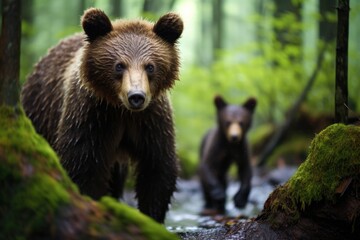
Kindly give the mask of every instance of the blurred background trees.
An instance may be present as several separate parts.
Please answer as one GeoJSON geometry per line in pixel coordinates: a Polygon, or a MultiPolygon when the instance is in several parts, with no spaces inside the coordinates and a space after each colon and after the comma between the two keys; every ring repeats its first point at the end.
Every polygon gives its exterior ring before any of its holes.
{"type": "MultiPolygon", "coordinates": [[[[332,117],[334,110],[336,23],[336,0],[293,0],[289,1],[275,0],[249,0],[245,1],[231,0],[69,0],[59,1],[27,0],[23,3],[22,41],[21,52],[21,71],[20,78],[23,83],[30,72],[34,63],[62,38],[80,30],[80,17],[85,9],[92,6],[101,8],[113,18],[135,18],[142,17],[152,20],[169,11],[176,11],[184,18],[185,30],[179,44],[182,57],[181,79],[171,92],[177,131],[177,149],[182,162],[184,177],[193,173],[198,160],[198,149],[203,133],[215,123],[215,110],[213,106],[213,98],[215,94],[222,94],[230,103],[240,103],[250,96],[256,97],[259,103],[256,112],[254,124],[249,136],[255,150],[287,117],[288,111],[301,93],[316,66],[320,49],[327,46],[321,68],[311,89],[301,107],[301,111],[306,112],[308,122],[302,120],[298,126],[309,124],[310,129],[305,137],[308,142],[321,127],[314,126],[318,116],[332,117]]],[[[360,111],[360,99],[358,95],[360,88],[359,74],[360,48],[359,42],[360,34],[360,2],[354,1],[350,5],[349,68],[349,114],[360,111]]],[[[304,149],[307,143],[296,144],[304,149]]]]}

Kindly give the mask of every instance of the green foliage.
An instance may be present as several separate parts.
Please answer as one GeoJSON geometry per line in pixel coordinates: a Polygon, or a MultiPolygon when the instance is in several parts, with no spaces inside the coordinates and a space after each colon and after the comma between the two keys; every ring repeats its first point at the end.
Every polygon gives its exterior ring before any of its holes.
{"type": "MultiPolygon", "coordinates": [[[[255,16],[251,19],[258,28],[258,41],[233,49],[217,52],[218,59],[209,67],[194,65],[186,68],[182,71],[180,83],[177,84],[172,96],[176,120],[178,144],[178,149],[184,170],[187,171],[198,164],[198,154],[201,138],[208,128],[215,124],[215,109],[212,102],[215,94],[222,94],[230,103],[239,104],[251,96],[258,98],[258,105],[255,112],[253,128],[266,124],[278,125],[287,118],[287,112],[302,92],[316,66],[315,63],[319,49],[325,45],[315,37],[313,42],[305,44],[305,36],[301,35],[311,27],[307,22],[300,21],[293,12],[288,12],[276,18],[270,17],[271,23],[276,31],[269,29],[268,22],[261,16],[255,16]]],[[[332,113],[334,108],[335,62],[335,42],[327,43],[325,56],[319,73],[311,90],[308,94],[304,104],[314,112],[321,112],[332,113]]],[[[360,70],[355,64],[360,60],[358,55],[350,49],[349,62],[349,85],[350,107],[354,112],[359,111],[360,101],[356,96],[360,89],[360,83],[357,79],[360,74],[360,70]]],[[[333,21],[335,13],[328,13],[325,17],[329,21],[333,21]]],[[[315,23],[319,17],[314,13],[310,17],[315,23]]],[[[250,131],[250,139],[256,139],[251,136],[254,131],[250,131]]],[[[186,176],[194,172],[192,169],[186,176]]]]}
{"type": "MultiPolygon", "coordinates": [[[[182,162],[184,176],[191,176],[195,171],[198,161],[199,144],[204,133],[215,124],[215,110],[213,104],[214,94],[222,94],[231,103],[242,103],[249,95],[258,98],[258,106],[255,113],[255,123],[250,134],[250,138],[257,127],[269,123],[275,126],[285,119],[287,111],[300,94],[315,66],[318,50],[322,44],[318,42],[318,21],[336,22],[336,10],[320,16],[317,5],[313,1],[303,0],[292,0],[293,5],[303,4],[303,8],[300,12],[301,18],[291,11],[274,18],[275,5],[270,1],[262,1],[262,14],[253,14],[257,8],[257,1],[224,1],[224,44],[226,48],[216,53],[216,61],[206,66],[201,65],[201,59],[212,57],[211,41],[199,25],[203,22],[207,26],[211,26],[211,19],[201,19],[212,15],[200,13],[199,9],[190,9],[186,6],[204,8],[205,4],[194,4],[188,5],[187,1],[179,1],[175,4],[179,9],[172,9],[184,17],[185,28],[180,45],[180,50],[192,59],[182,57],[183,65],[180,80],[171,94],[175,113],[178,152],[182,162]],[[239,12],[233,10],[237,8],[253,10],[248,12],[239,12]]],[[[85,8],[92,6],[99,7],[108,13],[111,13],[112,2],[106,0],[86,1],[82,7],[79,1],[66,0],[60,1],[49,1],[33,0],[31,19],[24,19],[22,27],[21,66],[21,82],[29,74],[34,63],[63,37],[81,30],[80,25],[80,17],[85,8]]],[[[335,41],[329,44],[321,70],[305,103],[313,112],[334,112],[335,58],[335,41]]],[[[349,106],[351,111],[358,112],[360,107],[360,99],[356,96],[360,90],[360,69],[357,64],[360,60],[358,41],[360,33],[357,26],[360,20],[360,3],[352,2],[350,18],[349,67],[349,106]]],[[[122,1],[122,11],[127,18],[137,18],[141,16],[154,20],[168,10],[169,2],[165,1],[154,11],[142,13],[144,1],[122,1]]],[[[151,4],[160,4],[160,0],[151,4]]],[[[211,4],[206,3],[209,9],[211,4]]]]}
{"type": "Polygon", "coordinates": [[[269,158],[267,165],[268,166],[276,167],[277,162],[280,158],[284,159],[286,164],[289,165],[295,165],[299,164],[303,161],[303,157],[307,155],[308,151],[308,147],[311,141],[312,140],[308,137],[300,135],[295,135],[279,146],[269,158]]]}

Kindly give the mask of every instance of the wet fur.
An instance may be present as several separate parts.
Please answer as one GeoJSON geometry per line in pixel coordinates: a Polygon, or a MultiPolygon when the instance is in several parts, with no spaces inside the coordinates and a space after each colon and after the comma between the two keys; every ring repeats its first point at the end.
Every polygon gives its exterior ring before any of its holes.
{"type": "Polygon", "coordinates": [[[176,185],[178,169],[175,151],[175,136],[171,106],[165,91],[171,88],[178,77],[179,67],[179,57],[176,42],[182,31],[182,21],[176,14],[167,15],[166,21],[173,19],[179,25],[170,36],[158,36],[153,30],[154,24],[143,20],[127,21],[123,20],[115,21],[110,30],[106,19],[100,10],[91,9],[85,17],[89,17],[85,30],[87,34],[78,34],[62,41],[47,54],[36,66],[34,71],[29,77],[22,90],[21,100],[26,113],[39,133],[45,137],[60,157],[61,162],[71,178],[79,187],[81,192],[97,199],[107,194],[117,197],[121,196],[129,162],[135,163],[136,169],[136,192],[139,210],[162,223],[176,185]],[[126,108],[117,95],[122,91],[121,78],[113,74],[114,58],[132,59],[131,63],[146,58],[145,53],[157,64],[158,71],[149,77],[151,100],[145,110],[135,112],[126,108]],[[176,32],[177,38],[173,39],[176,32]]]}

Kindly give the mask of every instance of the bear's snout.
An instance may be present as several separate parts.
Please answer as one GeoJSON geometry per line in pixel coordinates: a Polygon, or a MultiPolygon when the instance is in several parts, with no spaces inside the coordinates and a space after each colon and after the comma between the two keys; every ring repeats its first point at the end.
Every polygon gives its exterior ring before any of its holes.
{"type": "Polygon", "coordinates": [[[128,97],[128,101],[131,107],[132,108],[137,110],[142,108],[144,104],[146,95],[145,94],[143,91],[130,91],[127,96],[128,97]]]}
{"type": "Polygon", "coordinates": [[[231,123],[227,131],[227,137],[229,142],[239,142],[241,140],[242,136],[242,130],[239,124],[237,123],[231,123]]]}

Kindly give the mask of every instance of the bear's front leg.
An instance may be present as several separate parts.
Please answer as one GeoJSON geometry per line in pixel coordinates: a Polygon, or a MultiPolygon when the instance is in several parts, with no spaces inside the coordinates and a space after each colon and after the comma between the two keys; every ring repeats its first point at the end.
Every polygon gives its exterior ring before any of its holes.
{"type": "Polygon", "coordinates": [[[202,163],[199,170],[200,176],[200,180],[203,192],[205,199],[205,208],[215,210],[221,213],[225,212],[226,192],[227,183],[226,180],[225,175],[222,174],[221,176],[214,174],[214,171],[206,163],[202,163]]]}
{"type": "Polygon", "coordinates": [[[166,102],[162,104],[154,104],[154,108],[158,108],[147,112],[146,116],[142,115],[143,116],[141,124],[136,129],[142,134],[136,135],[139,137],[133,137],[134,148],[131,148],[131,158],[137,160],[137,166],[136,193],[138,201],[138,207],[141,212],[151,217],[157,221],[163,223],[174,191],[176,190],[176,183],[178,175],[178,167],[175,146],[175,132],[173,126],[171,113],[166,102]]]}
{"type": "Polygon", "coordinates": [[[93,198],[98,199],[110,192],[109,182],[115,154],[115,150],[118,145],[116,139],[118,135],[118,120],[113,116],[116,116],[114,108],[108,107],[106,103],[101,104],[91,97],[86,96],[85,90],[73,89],[70,90],[75,91],[69,93],[69,97],[75,98],[75,100],[66,100],[69,102],[83,102],[83,104],[66,104],[62,117],[60,121],[54,148],[59,156],[62,164],[65,169],[74,183],[78,185],[80,192],[93,198]]]}
{"type": "Polygon", "coordinates": [[[89,196],[95,199],[99,199],[103,196],[109,194],[109,187],[110,169],[107,165],[107,161],[103,158],[104,154],[104,149],[99,142],[97,146],[91,142],[91,136],[75,130],[73,135],[68,133],[65,137],[61,133],[57,141],[56,150],[61,160],[63,166],[74,183],[78,186],[81,193],[89,196]]]}
{"type": "MultiPolygon", "coordinates": [[[[170,144],[164,142],[158,146],[149,145],[145,155],[143,155],[137,166],[137,170],[136,193],[138,201],[138,207],[141,212],[151,217],[157,221],[163,223],[174,191],[176,190],[176,183],[178,172],[177,164],[174,147],[170,144]]],[[[170,138],[168,142],[173,142],[170,138]]]]}
{"type": "Polygon", "coordinates": [[[241,184],[239,191],[235,194],[234,199],[234,203],[237,208],[243,208],[246,206],[250,192],[251,188],[252,170],[250,165],[248,164],[242,164],[242,166],[238,166],[238,173],[241,184]]]}
{"type": "Polygon", "coordinates": [[[157,166],[161,169],[152,168],[141,166],[141,169],[139,169],[136,186],[136,191],[138,202],[138,207],[141,212],[151,217],[160,223],[164,223],[165,216],[170,204],[171,198],[176,188],[176,180],[177,176],[176,172],[176,168],[172,166],[166,167],[165,166],[161,167],[157,166]]]}

